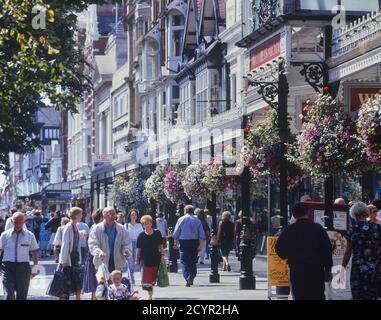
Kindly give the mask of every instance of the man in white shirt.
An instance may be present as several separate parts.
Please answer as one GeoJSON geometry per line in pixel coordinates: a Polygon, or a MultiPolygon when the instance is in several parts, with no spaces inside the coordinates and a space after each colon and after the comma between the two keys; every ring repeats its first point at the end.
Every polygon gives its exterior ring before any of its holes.
{"type": "Polygon", "coordinates": [[[36,276],[38,273],[39,247],[33,233],[23,228],[25,220],[24,214],[20,212],[15,212],[12,217],[14,227],[3,232],[0,238],[0,249],[3,253],[3,261],[2,265],[3,273],[3,281],[5,300],[26,300],[29,288],[30,278],[36,276]],[[29,254],[31,251],[34,264],[35,265],[31,268],[29,261],[30,259],[29,254]]]}

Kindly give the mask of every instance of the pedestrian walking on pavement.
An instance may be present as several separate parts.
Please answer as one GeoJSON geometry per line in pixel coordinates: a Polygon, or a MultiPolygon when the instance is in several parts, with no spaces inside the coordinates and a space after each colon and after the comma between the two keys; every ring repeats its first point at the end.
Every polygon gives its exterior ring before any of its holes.
{"type": "Polygon", "coordinates": [[[39,271],[38,260],[39,262],[39,247],[33,233],[24,228],[25,218],[24,214],[20,212],[15,212],[12,217],[14,227],[3,232],[0,238],[0,249],[3,255],[2,267],[3,271],[3,279],[4,295],[6,300],[26,300],[28,293],[31,276],[33,277],[37,275],[39,271]],[[34,265],[31,267],[29,262],[30,258],[29,252],[31,252],[34,265]]]}
{"type": "Polygon", "coordinates": [[[229,256],[230,252],[233,248],[234,242],[234,223],[230,219],[231,213],[228,211],[223,212],[221,220],[218,226],[217,236],[217,240],[219,245],[220,253],[222,257],[223,261],[223,271],[231,271],[231,267],[229,263],[229,256]]]}
{"type": "Polygon", "coordinates": [[[156,282],[159,266],[162,261],[164,261],[163,250],[163,242],[162,237],[160,231],[152,228],[153,221],[151,215],[144,215],[141,219],[141,223],[144,228],[144,232],[140,233],[137,239],[137,249],[136,253],[135,266],[138,267],[140,263],[142,266],[142,286],[143,290],[147,290],[148,294],[148,300],[152,300],[153,292],[153,287],[156,282]]]}
{"type": "Polygon", "coordinates": [[[124,215],[122,211],[118,211],[116,222],[117,220],[117,224],[118,223],[122,225],[124,225],[124,215]]]}
{"type": "Polygon", "coordinates": [[[59,211],[55,211],[53,214],[53,216],[47,223],[45,227],[45,229],[49,231],[51,235],[49,242],[49,250],[51,251],[51,255],[55,254],[54,253],[54,244],[53,244],[55,236],[56,233],[61,224],[61,212],[59,211]]]}
{"type": "Polygon", "coordinates": [[[63,217],[61,220],[61,225],[57,230],[53,243],[54,247],[54,252],[57,264],[59,261],[59,257],[61,249],[62,244],[62,240],[63,230],[66,224],[70,222],[70,219],[66,217],[63,217]]]}
{"type": "Polygon", "coordinates": [[[80,266],[81,259],[80,236],[77,224],[81,220],[83,212],[81,208],[77,207],[73,207],[70,211],[70,222],[65,225],[62,234],[62,240],[61,249],[59,257],[59,263],[62,268],[68,282],[68,285],[64,287],[65,294],[59,299],[64,300],[69,299],[70,294],[75,294],[76,300],[80,300],[80,297],[82,285],[82,280],[81,276],[82,270],[80,266]]]}
{"type": "MultiPolygon", "coordinates": [[[[89,253],[86,259],[84,270],[84,275],[82,285],[82,293],[91,293],[91,300],[96,300],[96,291],[98,284],[98,282],[96,276],[96,272],[93,261],[94,256],[90,253],[89,253]]],[[[102,222],[103,220],[103,214],[102,209],[97,209],[92,215],[92,219],[94,223],[90,229],[90,233],[95,229],[96,225],[102,222]]]]}
{"type": "Polygon", "coordinates": [[[381,232],[380,225],[367,221],[369,214],[369,210],[364,202],[356,202],[350,209],[350,216],[356,220],[351,229],[346,235],[347,245],[342,264],[342,269],[340,275],[340,282],[344,282],[344,272],[352,256],[352,263],[350,279],[352,296],[353,300],[376,300],[378,295],[378,290],[380,271],[380,246],[381,232]]]}
{"type": "Polygon", "coordinates": [[[367,206],[367,207],[369,211],[369,218],[367,220],[375,224],[381,225],[381,219],[378,218],[377,215],[378,210],[377,207],[371,204],[367,206]]]}
{"type": "Polygon", "coordinates": [[[115,221],[115,211],[113,207],[107,207],[103,209],[103,215],[104,221],[96,225],[90,233],[88,244],[91,253],[94,257],[93,263],[96,269],[103,263],[107,266],[110,273],[114,270],[124,270],[127,263],[127,259],[131,256],[131,244],[126,229],[121,225],[115,221]]]}
{"type": "Polygon", "coordinates": [[[173,234],[175,241],[175,246],[178,242],[180,245],[180,257],[184,279],[186,280],[186,286],[189,287],[193,284],[194,279],[197,274],[197,268],[198,252],[201,251],[202,245],[202,241],[206,240],[205,233],[203,229],[201,221],[196,217],[194,215],[194,209],[192,205],[187,205],[184,209],[184,215],[178,220],[173,234]]]}
{"type": "Polygon", "coordinates": [[[314,223],[307,204],[299,202],[293,208],[292,213],[297,222],[286,227],[277,240],[275,248],[277,254],[283,259],[287,259],[290,272],[290,279],[293,296],[296,300],[324,300],[325,282],[332,279],[331,269],[333,264],[332,257],[332,246],[326,231],[320,224],[314,223]]]}
{"type": "MultiPolygon", "coordinates": [[[[13,219],[12,218],[14,213],[18,212],[17,208],[14,207],[10,209],[6,220],[5,222],[5,226],[4,230],[13,229],[14,225],[13,223],[13,219]]],[[[24,223],[24,228],[26,228],[25,224],[24,223]]]]}
{"type": "Polygon", "coordinates": [[[195,214],[200,221],[201,221],[203,229],[205,233],[206,240],[202,242],[202,247],[201,251],[198,252],[198,261],[200,264],[204,264],[204,261],[206,253],[206,248],[208,245],[208,240],[210,236],[210,229],[208,224],[206,220],[206,216],[204,210],[199,208],[198,207],[195,211],[195,214]]]}
{"type": "Polygon", "coordinates": [[[48,245],[50,238],[50,234],[45,228],[46,223],[48,222],[48,218],[43,218],[43,222],[40,224],[39,233],[39,245],[41,254],[41,258],[43,257],[47,257],[47,251],[48,245]]]}
{"type": "Polygon", "coordinates": [[[128,260],[128,265],[130,272],[131,279],[131,283],[134,287],[135,283],[134,273],[136,269],[135,268],[136,251],[137,243],[137,239],[140,233],[144,232],[142,225],[137,221],[138,217],[138,212],[136,209],[132,209],[130,213],[128,218],[129,222],[125,225],[129,239],[131,243],[132,254],[128,260]]]}
{"type": "Polygon", "coordinates": [[[156,215],[156,226],[157,230],[159,230],[163,239],[163,248],[165,249],[167,246],[167,241],[168,225],[167,221],[164,217],[164,215],[162,212],[158,212],[156,215]]]}
{"type": "Polygon", "coordinates": [[[84,267],[88,253],[88,249],[87,240],[89,236],[90,230],[88,226],[85,222],[85,219],[86,215],[84,211],[80,222],[78,222],[77,227],[79,231],[80,237],[81,257],[81,266],[83,266],[84,267]]]}

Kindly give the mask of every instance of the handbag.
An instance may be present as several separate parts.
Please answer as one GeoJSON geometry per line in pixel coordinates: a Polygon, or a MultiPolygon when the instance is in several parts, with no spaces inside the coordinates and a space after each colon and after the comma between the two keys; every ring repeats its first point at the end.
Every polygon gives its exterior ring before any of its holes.
{"type": "Polygon", "coordinates": [[[169,285],[169,278],[168,274],[167,265],[165,261],[162,261],[159,266],[158,276],[157,279],[157,283],[158,287],[168,287],[169,285]]]}
{"type": "Polygon", "coordinates": [[[65,273],[64,274],[63,269],[60,265],[55,272],[53,278],[48,287],[47,290],[46,294],[52,296],[59,297],[59,298],[63,296],[67,293],[67,288],[66,290],[67,284],[67,277],[65,273]]]}

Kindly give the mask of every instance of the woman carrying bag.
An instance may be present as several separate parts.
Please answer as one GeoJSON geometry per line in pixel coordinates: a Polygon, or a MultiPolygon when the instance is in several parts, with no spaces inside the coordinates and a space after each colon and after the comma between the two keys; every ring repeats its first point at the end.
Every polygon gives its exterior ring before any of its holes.
{"type": "Polygon", "coordinates": [[[74,207],[70,210],[70,214],[69,216],[71,220],[65,227],[63,231],[62,244],[59,259],[59,263],[67,280],[67,284],[65,289],[65,293],[60,299],[64,300],[69,299],[70,294],[74,293],[76,296],[76,300],[80,300],[81,289],[82,285],[82,278],[83,270],[80,266],[81,257],[80,242],[79,243],[80,236],[77,227],[77,223],[81,220],[83,211],[78,207],[74,207]]]}
{"type": "Polygon", "coordinates": [[[159,266],[162,261],[164,261],[163,250],[163,242],[162,237],[160,231],[156,230],[152,228],[152,216],[146,215],[141,218],[141,222],[144,228],[144,232],[139,235],[137,239],[137,249],[135,261],[135,266],[138,267],[140,263],[140,260],[142,260],[142,284],[143,290],[148,290],[148,300],[152,300],[153,292],[153,286],[155,285],[158,273],[159,266]]]}

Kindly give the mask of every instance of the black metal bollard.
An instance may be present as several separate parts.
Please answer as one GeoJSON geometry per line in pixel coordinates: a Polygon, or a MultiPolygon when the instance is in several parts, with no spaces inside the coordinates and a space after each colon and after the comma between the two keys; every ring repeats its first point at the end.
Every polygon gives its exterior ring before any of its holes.
{"type": "Polygon", "coordinates": [[[178,256],[178,251],[177,246],[176,248],[174,244],[174,240],[173,236],[168,236],[169,248],[169,272],[173,273],[177,273],[178,271],[178,266],[177,262],[178,256]]]}

